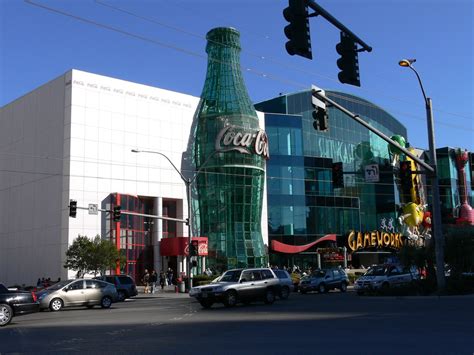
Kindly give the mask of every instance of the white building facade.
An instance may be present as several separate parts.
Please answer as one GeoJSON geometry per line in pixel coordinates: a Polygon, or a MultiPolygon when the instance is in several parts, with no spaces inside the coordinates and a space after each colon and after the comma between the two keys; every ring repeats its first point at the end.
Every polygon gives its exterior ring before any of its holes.
{"type": "MultiPolygon", "coordinates": [[[[155,215],[166,215],[180,219],[187,218],[186,186],[168,160],[158,154],[134,153],[130,149],[155,151],[165,154],[180,171],[184,152],[187,148],[192,119],[200,98],[179,93],[76,70],[72,70],[5,106],[0,109],[0,282],[7,284],[34,284],[38,278],[64,279],[74,277],[76,272],[63,268],[66,250],[78,235],[85,235],[91,238],[100,235],[104,238],[114,238],[110,213],[99,211],[97,215],[89,214],[88,210],[78,209],[76,218],[69,218],[69,200],[77,200],[77,207],[87,207],[91,204],[97,204],[99,209],[110,210],[113,200],[119,195],[142,207],[142,211],[155,215]]],[[[140,235],[143,255],[126,254],[131,263],[158,270],[172,266],[178,272],[186,271],[185,258],[180,256],[172,260],[168,257],[161,257],[159,244],[162,237],[187,237],[187,227],[177,222],[171,227],[160,219],[142,219],[134,221],[144,225],[137,230],[129,226],[120,234],[119,243],[127,243],[127,249],[134,249],[134,235],[140,235]],[[151,266],[145,255],[152,255],[151,266]]],[[[266,245],[268,239],[265,197],[262,221],[262,231],[266,245]]],[[[136,277],[142,270],[131,265],[131,269],[136,277]]]]}

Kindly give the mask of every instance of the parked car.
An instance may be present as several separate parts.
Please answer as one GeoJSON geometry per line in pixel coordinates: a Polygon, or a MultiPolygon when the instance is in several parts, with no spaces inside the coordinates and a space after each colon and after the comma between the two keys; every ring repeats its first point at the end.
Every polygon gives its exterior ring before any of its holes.
{"type": "Polygon", "coordinates": [[[278,278],[280,282],[280,291],[278,295],[281,299],[287,299],[294,288],[292,279],[289,273],[285,270],[284,270],[276,269],[278,270],[273,270],[273,271],[278,278]]]}
{"type": "Polygon", "coordinates": [[[93,279],[96,279],[108,282],[115,285],[118,293],[118,300],[123,301],[128,298],[130,298],[138,295],[138,293],[134,279],[128,275],[104,275],[93,279]]]}
{"type": "Polygon", "coordinates": [[[415,280],[419,278],[419,274],[413,270],[408,268],[403,268],[397,265],[391,264],[386,264],[382,265],[376,265],[371,267],[366,273],[356,280],[354,288],[359,295],[360,295],[368,291],[378,291],[387,292],[390,288],[394,288],[409,285],[415,280]]]}
{"type": "Polygon", "coordinates": [[[30,291],[10,290],[2,284],[0,284],[0,327],[5,326],[10,323],[13,317],[16,316],[37,312],[39,309],[39,304],[36,297],[35,293],[30,291]]]}
{"type": "Polygon", "coordinates": [[[95,305],[99,305],[103,308],[110,308],[111,304],[118,300],[118,294],[114,285],[100,280],[88,279],[77,279],[75,280],[65,280],[46,288],[38,293],[38,299],[40,302],[40,310],[49,309],[52,311],[59,311],[64,307],[85,306],[92,309],[95,305]]]}
{"type": "Polygon", "coordinates": [[[222,303],[227,307],[233,307],[239,302],[248,303],[258,300],[262,300],[267,304],[272,304],[275,300],[275,296],[280,293],[281,285],[279,280],[272,270],[268,268],[250,268],[246,269],[235,269],[226,271],[217,282],[191,288],[189,296],[197,299],[204,308],[209,308],[215,303],[222,303]]]}
{"type": "Polygon", "coordinates": [[[304,294],[311,291],[317,291],[320,293],[325,293],[333,289],[338,289],[342,292],[346,292],[349,283],[349,279],[347,275],[343,269],[337,268],[332,269],[318,269],[314,271],[311,275],[303,277],[300,282],[299,287],[300,292],[304,294]]]}

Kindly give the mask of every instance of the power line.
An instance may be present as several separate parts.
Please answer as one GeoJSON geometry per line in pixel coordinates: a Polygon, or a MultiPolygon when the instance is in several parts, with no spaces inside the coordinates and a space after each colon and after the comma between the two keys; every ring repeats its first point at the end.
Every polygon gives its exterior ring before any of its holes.
{"type": "MultiPolygon", "coordinates": [[[[104,24],[53,8],[40,4],[35,3],[30,0],[23,0],[27,3],[61,15],[73,18],[77,20],[116,32],[137,39],[155,44],[187,54],[204,59],[208,59],[204,55],[159,41],[155,40],[126,31],[104,24]]],[[[304,89],[308,89],[307,85],[256,70],[252,68],[248,68],[242,67],[243,70],[263,78],[266,78],[304,89]]],[[[466,127],[459,127],[446,124],[452,128],[466,130],[466,127]]],[[[230,64],[224,62],[213,59],[213,60],[222,64],[230,64]]],[[[367,103],[362,101],[357,102],[363,105],[367,105],[367,103]]],[[[181,32],[190,34],[192,33],[181,29],[181,32]]],[[[253,54],[260,58],[266,58],[259,55],[253,54]]],[[[161,24],[170,28],[175,28],[175,27],[161,24]]],[[[309,72],[299,68],[297,69],[304,72],[309,72]]],[[[446,123],[437,121],[438,124],[444,124],[446,123]]],[[[127,10],[118,9],[122,12],[127,10]]],[[[146,19],[150,22],[155,20],[146,19]]],[[[313,73],[313,75],[319,75],[321,74],[313,73]]],[[[424,118],[418,118],[416,119],[424,120],[424,118]]],[[[112,7],[109,4],[104,6],[112,7]]],[[[97,1],[98,3],[102,4],[101,2],[97,1]]],[[[195,34],[191,35],[200,36],[195,34]]],[[[133,15],[143,17],[139,15],[133,15]]],[[[286,64],[281,64],[287,66],[286,64]]]]}
{"type": "MultiPolygon", "coordinates": [[[[106,3],[101,0],[94,0],[97,4],[122,12],[126,14],[158,25],[182,33],[201,39],[206,40],[206,37],[186,30],[179,27],[169,25],[158,20],[135,13],[117,6],[114,6],[106,3]]],[[[321,77],[335,82],[339,82],[336,79],[316,72],[307,70],[297,66],[281,62],[270,57],[248,51],[242,48],[242,52],[248,54],[261,60],[265,60],[286,68],[295,70],[303,73],[321,77]]],[[[459,117],[465,119],[472,120],[472,117],[468,117],[457,113],[452,113],[434,108],[434,111],[459,117]]],[[[381,95],[388,98],[415,105],[415,103],[399,98],[383,94],[381,95]]],[[[370,93],[372,91],[361,88],[359,89],[370,93]]],[[[269,36],[265,34],[264,38],[269,38],[269,36]]],[[[220,43],[213,42],[218,45],[222,45],[220,43]]],[[[454,128],[458,128],[455,125],[454,128]]]]}

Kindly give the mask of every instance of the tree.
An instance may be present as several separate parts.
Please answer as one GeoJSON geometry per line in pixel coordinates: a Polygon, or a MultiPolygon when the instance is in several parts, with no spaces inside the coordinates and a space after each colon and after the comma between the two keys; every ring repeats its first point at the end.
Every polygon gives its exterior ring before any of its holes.
{"type": "Polygon", "coordinates": [[[114,244],[108,240],[103,239],[98,235],[92,240],[85,236],[80,236],[80,234],[66,252],[66,260],[64,266],[65,268],[77,271],[77,277],[82,277],[87,273],[93,273],[95,277],[99,273],[103,273],[107,270],[116,266],[117,261],[119,261],[121,266],[125,263],[125,259],[116,248],[114,244]]]}
{"type": "Polygon", "coordinates": [[[77,271],[76,276],[81,278],[88,270],[89,261],[88,261],[90,253],[92,241],[86,236],[80,236],[80,234],[66,252],[66,260],[64,266],[65,268],[70,269],[77,271]]]}

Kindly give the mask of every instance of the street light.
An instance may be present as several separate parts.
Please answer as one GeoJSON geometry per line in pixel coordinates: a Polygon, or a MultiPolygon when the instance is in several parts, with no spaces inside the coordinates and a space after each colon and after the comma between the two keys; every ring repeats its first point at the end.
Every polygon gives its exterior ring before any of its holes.
{"type": "Polygon", "coordinates": [[[192,239],[192,226],[191,191],[191,185],[195,180],[201,171],[206,165],[210,159],[218,152],[216,150],[211,154],[194,174],[191,178],[186,178],[166,155],[160,152],[156,151],[144,150],[132,149],[131,152],[138,153],[148,153],[157,154],[162,156],[168,160],[168,161],[179,175],[184,183],[186,187],[186,193],[188,208],[188,254],[186,260],[186,272],[188,279],[188,290],[190,290],[192,286],[191,273],[191,258],[190,251],[192,239]]]}
{"type": "Polygon", "coordinates": [[[429,164],[433,167],[434,171],[431,177],[432,179],[433,213],[432,219],[433,225],[433,235],[435,242],[436,272],[438,291],[444,290],[446,283],[444,271],[444,241],[442,236],[439,188],[437,169],[437,161],[435,144],[434,127],[432,108],[432,99],[427,97],[420,77],[418,73],[412,65],[417,59],[403,59],[398,62],[400,66],[410,68],[415,73],[421,88],[425,103],[427,118],[428,135],[431,164],[429,164]]]}

